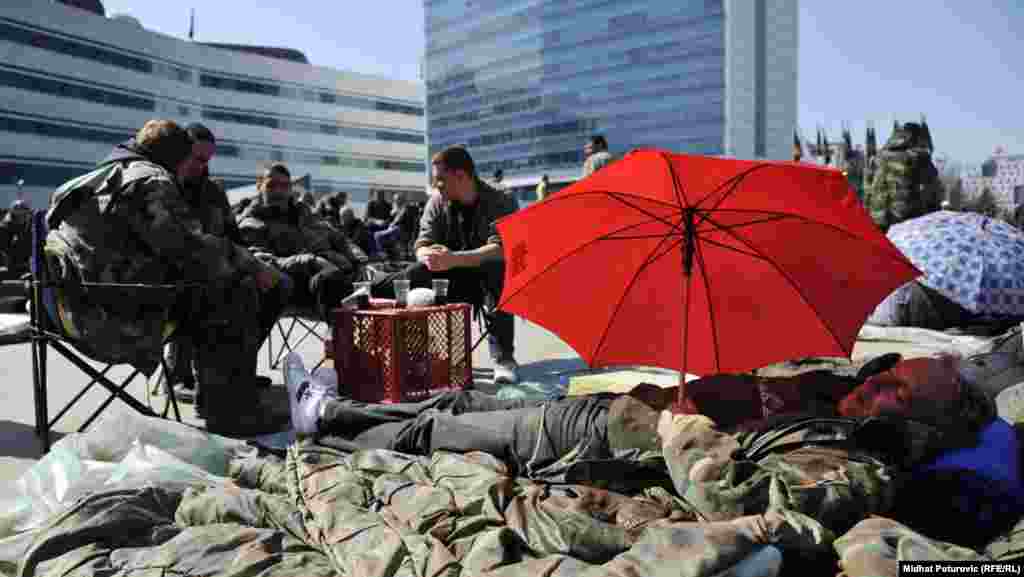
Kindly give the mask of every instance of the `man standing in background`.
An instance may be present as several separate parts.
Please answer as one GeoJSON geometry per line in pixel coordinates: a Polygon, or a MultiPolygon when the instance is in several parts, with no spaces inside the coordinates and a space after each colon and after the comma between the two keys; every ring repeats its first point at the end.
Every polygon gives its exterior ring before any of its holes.
{"type": "Polygon", "coordinates": [[[608,150],[608,143],[603,135],[593,135],[584,148],[584,161],[582,178],[586,178],[601,168],[611,163],[612,157],[608,150]]]}

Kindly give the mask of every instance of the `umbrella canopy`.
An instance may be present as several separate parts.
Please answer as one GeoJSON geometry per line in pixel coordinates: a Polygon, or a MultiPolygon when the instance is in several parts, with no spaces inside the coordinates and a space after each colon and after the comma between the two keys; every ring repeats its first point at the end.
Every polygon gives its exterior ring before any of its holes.
{"type": "Polygon", "coordinates": [[[888,232],[888,237],[924,274],[920,282],[944,295],[973,313],[995,316],[1024,317],[1024,234],[1006,222],[974,213],[940,211],[893,225],[888,232]]]}
{"type": "Polygon", "coordinates": [[[674,154],[657,150],[641,150],[542,201],[497,222],[503,242],[506,268],[504,290],[499,306],[557,333],[591,366],[628,365],[658,366],[698,374],[747,371],[779,361],[810,355],[849,356],[862,323],[884,296],[920,274],[874,225],[843,176],[835,169],[788,162],[761,162],[674,154]]]}

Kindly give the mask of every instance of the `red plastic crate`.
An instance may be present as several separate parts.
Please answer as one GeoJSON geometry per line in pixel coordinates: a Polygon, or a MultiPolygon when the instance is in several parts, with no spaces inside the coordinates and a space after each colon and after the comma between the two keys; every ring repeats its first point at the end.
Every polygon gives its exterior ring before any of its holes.
{"type": "Polygon", "coordinates": [[[370,310],[354,310],[336,309],[333,331],[333,359],[340,387],[346,396],[365,402],[402,402],[419,400],[440,392],[463,389],[472,383],[472,367],[470,346],[471,332],[470,325],[471,305],[463,304],[395,309],[392,301],[373,300],[370,310]]]}

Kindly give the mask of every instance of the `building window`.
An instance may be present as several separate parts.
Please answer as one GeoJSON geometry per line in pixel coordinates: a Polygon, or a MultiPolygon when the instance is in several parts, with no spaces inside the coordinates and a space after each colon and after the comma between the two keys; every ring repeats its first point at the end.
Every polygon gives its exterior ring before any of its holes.
{"type": "Polygon", "coordinates": [[[228,90],[282,97],[369,110],[376,110],[416,116],[424,116],[424,107],[395,103],[369,98],[364,98],[340,94],[328,91],[322,91],[304,88],[285,87],[275,83],[270,83],[206,73],[201,73],[200,78],[200,84],[205,87],[221,90],[228,90]]]}
{"type": "Polygon", "coordinates": [[[114,106],[132,108],[148,111],[155,111],[156,105],[155,100],[129,94],[104,90],[91,86],[73,84],[50,78],[46,78],[24,74],[10,70],[0,69],[0,84],[35,92],[50,94],[56,96],[94,102],[114,106]]]}
{"type": "Polygon", "coordinates": [[[151,74],[154,65],[150,60],[99,47],[94,45],[63,38],[51,34],[11,25],[5,22],[0,22],[0,38],[13,42],[59,53],[74,57],[88,59],[101,63],[151,74]]]}

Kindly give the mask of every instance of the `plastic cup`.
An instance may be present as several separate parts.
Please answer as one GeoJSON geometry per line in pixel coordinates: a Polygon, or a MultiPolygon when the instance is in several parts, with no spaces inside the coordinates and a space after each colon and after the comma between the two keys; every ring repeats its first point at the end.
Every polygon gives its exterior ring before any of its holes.
{"type": "Polygon", "coordinates": [[[432,284],[434,295],[434,305],[444,305],[448,304],[448,297],[449,279],[433,279],[432,284]]]}
{"type": "Polygon", "coordinates": [[[362,291],[364,293],[357,298],[357,303],[356,305],[358,310],[366,310],[370,308],[370,292],[372,283],[367,281],[353,282],[354,293],[358,293],[362,291]]]}
{"type": "Polygon", "coordinates": [[[410,280],[394,280],[393,283],[396,301],[395,306],[398,308],[404,308],[407,304],[407,300],[410,287],[410,280]]]}

